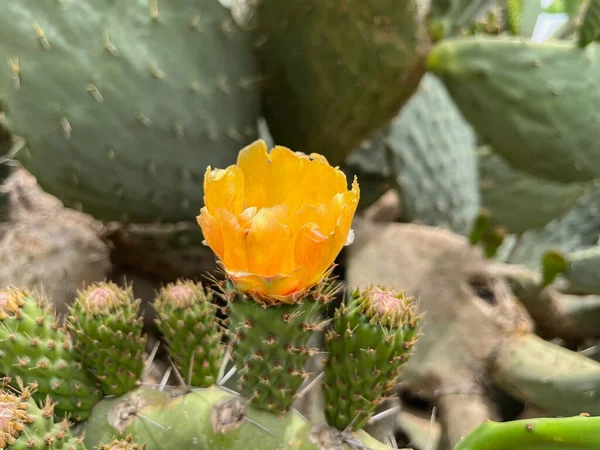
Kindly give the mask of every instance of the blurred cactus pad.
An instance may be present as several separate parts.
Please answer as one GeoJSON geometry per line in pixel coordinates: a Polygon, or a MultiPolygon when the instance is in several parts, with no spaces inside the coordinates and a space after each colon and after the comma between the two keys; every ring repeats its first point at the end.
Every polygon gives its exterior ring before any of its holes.
{"type": "Polygon", "coordinates": [[[236,25],[229,11],[215,0],[133,1],[25,0],[0,4],[0,101],[7,117],[7,126],[21,147],[15,157],[36,176],[41,186],[66,204],[104,220],[147,221],[173,221],[190,219],[202,204],[202,179],[206,165],[225,166],[234,162],[239,148],[256,138],[259,107],[258,76],[250,48],[250,42],[236,25]]]}

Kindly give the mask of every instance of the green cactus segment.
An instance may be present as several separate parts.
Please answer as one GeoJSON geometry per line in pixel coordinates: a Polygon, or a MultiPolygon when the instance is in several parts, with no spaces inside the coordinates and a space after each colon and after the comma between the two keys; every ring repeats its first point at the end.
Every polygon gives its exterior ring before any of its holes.
{"type": "Polygon", "coordinates": [[[424,56],[427,50],[426,33],[420,21],[416,0],[378,0],[367,2],[360,0],[350,0],[341,3],[337,0],[264,0],[258,3],[254,11],[257,56],[264,76],[264,114],[273,138],[280,144],[308,154],[315,152],[322,154],[334,165],[342,164],[348,154],[393,118],[416,89],[423,72],[424,56]]]}
{"type": "Polygon", "coordinates": [[[588,187],[588,183],[559,183],[533,177],[525,172],[514,168],[499,155],[495,154],[488,148],[481,148],[478,153],[480,176],[480,187],[482,206],[489,211],[491,224],[505,228],[509,233],[522,233],[528,230],[540,228],[552,220],[567,212],[588,187]]]}
{"type": "Polygon", "coordinates": [[[169,353],[178,370],[189,385],[197,387],[207,387],[216,383],[223,358],[223,354],[221,341],[222,330],[216,318],[217,307],[212,301],[212,294],[206,294],[202,284],[189,282],[178,282],[167,286],[160,291],[154,305],[157,315],[157,324],[168,346],[169,353]]]}
{"type": "Polygon", "coordinates": [[[600,44],[590,44],[584,52],[567,42],[536,43],[518,38],[465,37],[445,40],[434,47],[428,58],[428,68],[440,76],[464,115],[484,141],[515,167],[537,177],[560,182],[587,181],[600,176],[600,153],[596,144],[600,139],[600,116],[596,113],[600,102],[600,89],[595,88],[600,76],[600,44]]]}
{"type": "Polygon", "coordinates": [[[45,190],[61,199],[67,206],[80,208],[100,219],[146,222],[187,220],[195,214],[203,202],[203,171],[207,165],[224,167],[235,162],[239,149],[256,139],[259,109],[258,74],[247,35],[238,29],[229,11],[216,0],[147,1],[79,0],[45,1],[25,0],[0,3],[0,90],[8,128],[13,134],[25,138],[28,146],[16,155],[45,190]]]}
{"type": "Polygon", "coordinates": [[[564,274],[570,285],[569,287],[571,291],[584,295],[589,294],[600,294],[600,246],[595,246],[588,249],[581,250],[571,253],[567,257],[568,264],[564,274]]]}
{"type": "Polygon", "coordinates": [[[479,214],[478,214],[473,223],[472,229],[469,235],[469,240],[471,245],[476,245],[480,243],[489,229],[490,223],[490,214],[488,210],[480,210],[479,214]]]}
{"type": "Polygon", "coordinates": [[[589,1],[583,20],[583,22],[579,30],[579,36],[578,45],[581,47],[585,47],[592,42],[598,40],[600,37],[600,0],[589,0],[589,1]]]}
{"type": "Polygon", "coordinates": [[[96,387],[96,383],[77,360],[70,337],[59,325],[49,306],[29,292],[13,289],[0,290],[0,373],[10,378],[14,384],[20,378],[26,386],[30,386],[35,389],[33,396],[37,401],[45,401],[47,394],[57,403],[55,409],[56,414],[61,417],[68,413],[70,418],[77,421],[86,419],[92,406],[100,399],[100,392],[96,387]]]}
{"type": "Polygon", "coordinates": [[[490,374],[494,383],[503,390],[520,400],[539,407],[553,415],[565,416],[578,414],[584,412],[593,415],[600,415],[600,405],[597,400],[600,390],[600,363],[575,352],[546,341],[533,334],[511,336],[499,347],[490,374]]]}
{"type": "Polygon", "coordinates": [[[326,347],[328,354],[325,364],[325,377],[323,385],[326,418],[329,425],[341,430],[348,428],[358,430],[365,426],[378,405],[383,402],[392,390],[411,349],[417,338],[418,318],[413,309],[413,299],[400,294],[378,288],[370,288],[363,292],[356,291],[352,293],[348,304],[343,306],[336,311],[332,328],[327,334],[326,347]]]}
{"type": "Polygon", "coordinates": [[[467,234],[480,206],[476,150],[476,137],[471,127],[464,119],[438,78],[428,73],[422,80],[417,92],[402,109],[390,126],[386,143],[390,150],[391,168],[402,199],[403,220],[435,226],[444,226],[460,234],[467,234]]]}
{"type": "Polygon", "coordinates": [[[69,429],[69,424],[66,420],[55,424],[54,417],[54,403],[48,398],[39,407],[26,387],[18,396],[5,390],[0,390],[0,448],[8,450],[86,450],[81,438],[74,438],[69,429]]]}
{"type": "Polygon", "coordinates": [[[144,366],[143,354],[145,349],[147,338],[142,336],[143,318],[139,316],[140,300],[134,298],[132,287],[123,289],[113,283],[98,283],[81,292],[70,309],[68,328],[76,339],[76,349],[84,365],[98,380],[104,395],[119,395],[131,389],[139,382],[144,366]]]}
{"type": "Polygon", "coordinates": [[[89,449],[96,448],[100,443],[131,434],[140,442],[146,443],[148,450],[185,449],[216,450],[319,450],[368,448],[372,450],[389,450],[389,448],[362,431],[346,434],[346,441],[352,441],[364,447],[346,445],[343,440],[319,443],[321,432],[297,414],[291,411],[282,417],[250,407],[243,408],[246,402],[231,394],[217,388],[204,389],[178,396],[172,391],[160,391],[145,387],[141,387],[118,398],[104,400],[95,407],[92,416],[86,425],[85,444],[89,449]]]}
{"type": "Polygon", "coordinates": [[[253,406],[278,414],[285,413],[296,399],[296,392],[309,375],[304,369],[310,355],[317,351],[307,346],[308,341],[313,332],[321,329],[322,323],[319,319],[323,304],[308,295],[300,303],[271,305],[266,307],[253,300],[242,295],[236,295],[229,305],[229,330],[232,337],[233,358],[239,374],[238,387],[242,395],[250,399],[253,406]]]}
{"type": "Polygon", "coordinates": [[[573,450],[595,450],[600,448],[600,418],[582,415],[573,417],[555,418],[540,418],[510,421],[505,423],[489,422],[483,423],[467,436],[461,440],[454,450],[573,450]]]}
{"type": "Polygon", "coordinates": [[[589,189],[578,199],[567,213],[553,220],[543,228],[526,232],[521,238],[518,245],[511,254],[509,262],[526,265],[532,269],[539,270],[542,256],[548,249],[558,250],[566,254],[598,245],[600,234],[600,187],[593,186],[589,189]]]}
{"type": "Polygon", "coordinates": [[[564,255],[560,252],[551,250],[543,254],[541,268],[542,266],[542,287],[550,285],[556,278],[560,274],[564,274],[568,268],[568,261],[564,255]]]}

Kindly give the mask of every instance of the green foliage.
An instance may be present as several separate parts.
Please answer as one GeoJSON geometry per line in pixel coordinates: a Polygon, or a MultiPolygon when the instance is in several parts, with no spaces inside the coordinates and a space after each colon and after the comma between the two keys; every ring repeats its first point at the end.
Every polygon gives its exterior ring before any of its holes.
{"type": "Polygon", "coordinates": [[[0,90],[8,128],[12,133],[25,139],[26,145],[16,156],[37,178],[41,186],[69,206],[80,209],[100,219],[146,222],[188,220],[196,214],[203,202],[202,179],[207,165],[223,167],[235,162],[237,151],[257,137],[256,123],[259,111],[258,76],[247,35],[239,30],[227,9],[214,0],[181,0],[174,2],[135,0],[125,2],[72,0],[52,1],[24,0],[0,3],[0,90]]]}

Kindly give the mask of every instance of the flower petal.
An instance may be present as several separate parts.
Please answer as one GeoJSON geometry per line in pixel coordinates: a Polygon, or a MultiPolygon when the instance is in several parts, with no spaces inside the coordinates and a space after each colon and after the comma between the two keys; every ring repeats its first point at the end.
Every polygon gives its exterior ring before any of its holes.
{"type": "Polygon", "coordinates": [[[276,207],[260,209],[251,221],[247,237],[248,253],[248,271],[263,276],[283,275],[292,272],[295,266],[291,251],[293,244],[289,228],[281,222],[287,215],[287,207],[280,205],[276,207]]]}
{"type": "Polygon", "coordinates": [[[238,166],[230,166],[226,169],[218,169],[212,170],[210,166],[206,170],[204,181],[204,200],[206,208],[213,214],[219,208],[224,208],[234,214],[238,214],[243,210],[244,194],[244,175],[238,166]]]}
{"type": "Polygon", "coordinates": [[[268,188],[271,170],[266,144],[262,139],[257,141],[241,150],[238,155],[237,165],[244,174],[245,186],[245,201],[244,208],[255,206],[259,208],[268,206],[268,199],[269,195],[268,188]]]}
{"type": "Polygon", "coordinates": [[[223,260],[224,252],[224,243],[222,234],[218,223],[215,218],[211,215],[206,207],[203,207],[199,216],[197,216],[197,221],[201,228],[204,237],[208,245],[219,258],[223,260]]]}
{"type": "Polygon", "coordinates": [[[214,217],[221,226],[221,232],[223,237],[224,247],[222,261],[225,266],[228,270],[239,271],[246,271],[248,267],[247,232],[240,227],[237,217],[224,208],[218,208],[214,217]]]}
{"type": "Polygon", "coordinates": [[[306,199],[301,187],[306,174],[310,161],[307,157],[301,156],[287,148],[280,146],[276,146],[271,151],[269,155],[271,160],[271,177],[268,182],[269,205],[286,204],[293,211],[297,210],[300,206],[306,203],[306,199]]]}
{"type": "Polygon", "coordinates": [[[301,180],[302,184],[298,187],[303,196],[304,202],[312,204],[329,203],[334,195],[338,193],[342,193],[348,191],[346,176],[341,170],[332,167],[319,159],[309,161],[309,166],[306,171],[306,176],[301,180]]]}
{"type": "Polygon", "coordinates": [[[308,223],[301,228],[296,238],[295,247],[295,258],[297,266],[305,268],[304,278],[301,283],[302,286],[308,286],[318,282],[333,262],[331,247],[331,243],[329,237],[321,233],[317,225],[313,223],[308,223]]]}

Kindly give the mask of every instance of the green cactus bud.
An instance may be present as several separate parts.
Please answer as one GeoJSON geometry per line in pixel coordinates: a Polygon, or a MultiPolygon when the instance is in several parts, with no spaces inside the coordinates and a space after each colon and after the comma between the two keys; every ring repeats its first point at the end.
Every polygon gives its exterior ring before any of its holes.
{"type": "Polygon", "coordinates": [[[42,402],[48,394],[56,403],[55,408],[56,415],[63,417],[68,412],[72,420],[84,420],[89,415],[89,411],[100,398],[100,393],[93,378],[85,371],[78,360],[70,337],[60,325],[50,306],[41,298],[27,291],[10,288],[0,291],[0,373],[9,377],[13,383],[18,379],[34,389],[33,398],[42,402]]]}
{"type": "Polygon", "coordinates": [[[342,430],[349,428],[357,430],[365,426],[378,405],[386,399],[386,395],[392,390],[403,365],[406,361],[412,348],[418,337],[417,330],[420,317],[416,315],[413,298],[408,297],[403,293],[377,287],[372,287],[363,291],[355,290],[351,295],[348,303],[337,310],[333,322],[332,329],[327,332],[326,345],[328,356],[325,362],[325,376],[323,388],[326,405],[325,412],[328,425],[342,430]]]}
{"type": "Polygon", "coordinates": [[[200,387],[206,387],[216,383],[223,357],[222,342],[222,330],[216,318],[217,307],[212,301],[212,294],[206,294],[202,284],[189,282],[179,282],[169,285],[161,290],[154,304],[157,315],[156,322],[168,346],[170,356],[184,378],[191,386],[200,387]]]}
{"type": "Polygon", "coordinates": [[[142,336],[143,320],[138,314],[140,301],[134,298],[132,287],[123,289],[112,283],[97,283],[80,292],[70,311],[68,327],[76,338],[76,349],[79,353],[84,365],[99,381],[103,392],[108,395],[119,395],[133,388],[138,382],[144,367],[143,355],[147,338],[142,336]]]}
{"type": "Polygon", "coordinates": [[[0,448],[8,450],[50,450],[87,450],[82,442],[83,438],[74,438],[69,429],[69,424],[66,420],[55,424],[54,417],[54,404],[49,397],[39,407],[35,402],[29,389],[25,388],[17,395],[4,390],[0,390],[0,448]]]}
{"type": "Polygon", "coordinates": [[[234,294],[229,304],[229,329],[232,339],[233,357],[239,374],[238,387],[243,395],[250,399],[252,405],[258,408],[282,414],[287,411],[296,398],[296,392],[308,375],[304,367],[309,358],[316,350],[307,346],[308,341],[313,332],[322,329],[323,323],[319,318],[324,303],[328,301],[329,296],[317,290],[307,295],[296,304],[275,304],[267,306],[241,294],[234,294]]]}

